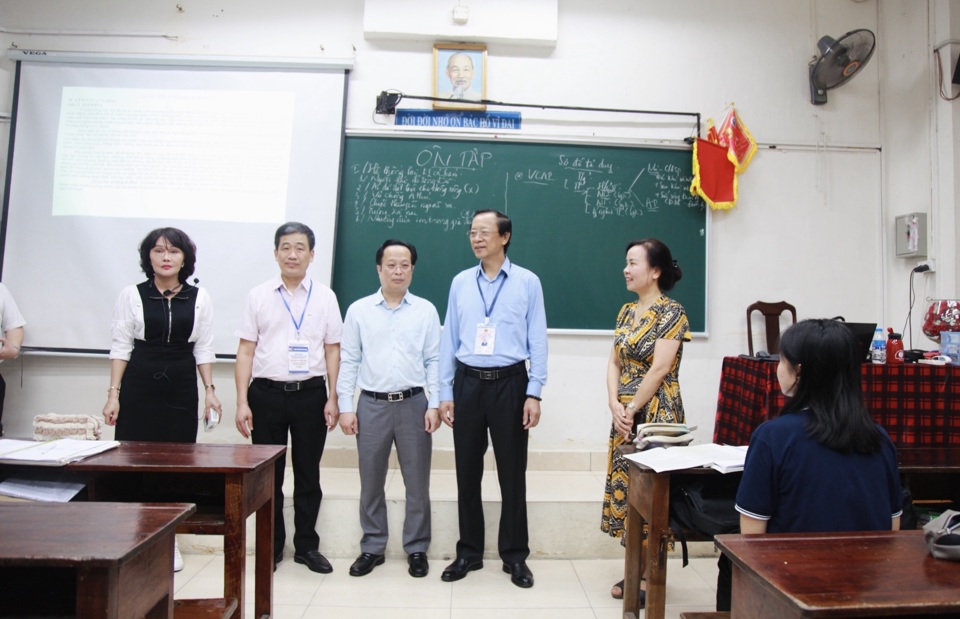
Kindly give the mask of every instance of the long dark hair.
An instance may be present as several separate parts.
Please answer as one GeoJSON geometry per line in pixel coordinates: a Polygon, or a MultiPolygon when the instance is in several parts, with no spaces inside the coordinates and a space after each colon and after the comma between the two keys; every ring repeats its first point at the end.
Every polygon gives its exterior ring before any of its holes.
{"type": "Polygon", "coordinates": [[[806,429],[809,435],[822,444],[840,452],[874,453],[879,449],[882,431],[871,418],[864,403],[861,388],[861,362],[855,337],[847,327],[838,321],[825,319],[809,319],[797,323],[786,330],[781,337],[779,351],[781,362],[788,361],[797,372],[796,390],[783,409],[784,413],[808,409],[812,415],[806,429]]]}

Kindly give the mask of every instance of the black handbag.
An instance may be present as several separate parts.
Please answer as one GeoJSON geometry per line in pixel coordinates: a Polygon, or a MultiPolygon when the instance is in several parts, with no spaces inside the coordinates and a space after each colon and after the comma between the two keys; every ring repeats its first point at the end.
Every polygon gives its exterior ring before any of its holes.
{"type": "Polygon", "coordinates": [[[743,473],[738,472],[721,475],[705,474],[676,474],[671,476],[669,523],[676,539],[681,543],[684,568],[688,563],[687,532],[695,532],[697,536],[712,540],[715,535],[739,532],[739,513],[735,510],[736,496],[743,473]]]}

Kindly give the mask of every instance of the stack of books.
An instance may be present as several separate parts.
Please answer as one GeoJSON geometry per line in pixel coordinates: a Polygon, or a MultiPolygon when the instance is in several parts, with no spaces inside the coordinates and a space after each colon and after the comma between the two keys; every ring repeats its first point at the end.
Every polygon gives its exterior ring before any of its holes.
{"type": "Polygon", "coordinates": [[[642,450],[652,447],[663,447],[687,445],[694,439],[692,432],[698,427],[677,423],[647,423],[637,426],[635,442],[638,450],[642,450]]]}

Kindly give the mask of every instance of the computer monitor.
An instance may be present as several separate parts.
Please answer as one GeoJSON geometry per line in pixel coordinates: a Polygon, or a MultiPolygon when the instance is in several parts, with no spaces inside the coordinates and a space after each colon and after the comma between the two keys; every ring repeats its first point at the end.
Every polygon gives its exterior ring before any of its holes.
{"type": "Polygon", "coordinates": [[[843,322],[851,331],[856,338],[859,354],[861,361],[866,361],[870,360],[870,347],[878,323],[869,323],[843,322]]]}

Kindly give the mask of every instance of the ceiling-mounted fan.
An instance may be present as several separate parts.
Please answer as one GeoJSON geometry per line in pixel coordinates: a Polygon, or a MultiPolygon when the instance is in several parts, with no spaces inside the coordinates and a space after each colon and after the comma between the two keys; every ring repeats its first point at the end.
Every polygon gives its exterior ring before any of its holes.
{"type": "Polygon", "coordinates": [[[874,52],[876,41],[874,33],[866,29],[858,29],[846,33],[838,39],[827,36],[822,37],[818,43],[820,57],[813,60],[809,66],[809,74],[811,97],[811,104],[820,105],[827,103],[827,90],[835,88],[847,82],[865,66],[874,52]]]}

